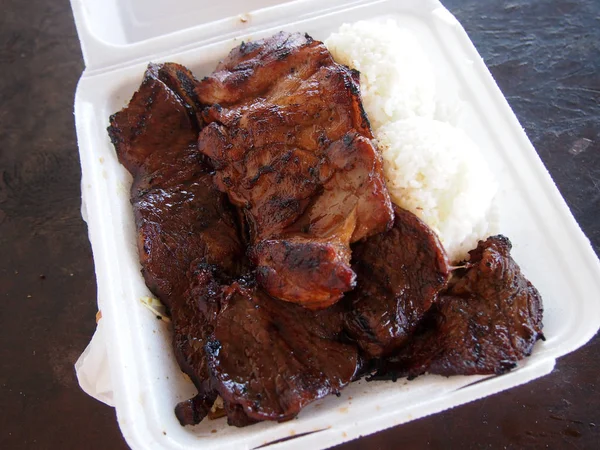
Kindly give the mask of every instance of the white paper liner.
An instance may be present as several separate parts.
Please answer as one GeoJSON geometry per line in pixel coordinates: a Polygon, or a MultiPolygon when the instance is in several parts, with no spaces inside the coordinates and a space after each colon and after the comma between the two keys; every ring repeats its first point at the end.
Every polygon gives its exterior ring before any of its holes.
{"type": "Polygon", "coordinates": [[[98,323],[97,328],[90,342],[75,364],[75,370],[79,384],[83,391],[92,397],[114,408],[112,383],[110,373],[102,323],[101,319],[98,323]]]}

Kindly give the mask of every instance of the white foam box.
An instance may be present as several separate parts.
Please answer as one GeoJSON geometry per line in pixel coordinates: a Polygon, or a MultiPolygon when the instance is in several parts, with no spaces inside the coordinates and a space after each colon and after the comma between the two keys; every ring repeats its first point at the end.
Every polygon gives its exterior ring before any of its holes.
{"type": "Polygon", "coordinates": [[[82,214],[87,221],[94,257],[98,287],[98,305],[101,310],[117,417],[126,442],[135,449],[251,449],[271,443],[271,449],[311,449],[324,448],[472,401],[527,382],[551,372],[557,358],[582,346],[597,332],[600,322],[600,268],[597,258],[469,38],[455,18],[437,0],[304,0],[281,2],[274,0],[235,1],[71,0],[86,66],[76,91],[75,116],[82,170],[82,214]],[[282,424],[266,422],[243,428],[228,427],[225,419],[206,420],[194,427],[181,427],[173,412],[174,405],[196,394],[192,383],[182,375],[172,353],[170,327],[141,305],[139,298],[150,295],[140,274],[132,209],[129,202],[130,174],[119,164],[106,132],[109,115],[123,108],[139,85],[147,62],[174,61],[188,66],[198,78],[211,73],[219,59],[244,40],[266,37],[280,30],[305,32],[322,41],[342,24],[363,19],[383,20],[391,17],[415,34],[435,66],[440,90],[455,91],[466,104],[457,125],[465,130],[481,148],[500,183],[500,230],[514,243],[513,256],[544,297],[546,342],[538,342],[533,353],[516,370],[498,377],[455,377],[423,376],[409,382],[356,382],[343,390],[341,397],[331,396],[311,404],[294,420],[282,424]]]}

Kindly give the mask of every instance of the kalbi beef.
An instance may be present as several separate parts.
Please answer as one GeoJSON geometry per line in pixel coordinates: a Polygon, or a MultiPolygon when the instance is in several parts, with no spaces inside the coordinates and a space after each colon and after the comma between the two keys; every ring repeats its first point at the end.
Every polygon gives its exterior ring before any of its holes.
{"type": "Polygon", "coordinates": [[[235,283],[224,289],[227,298],[214,326],[214,330],[207,344],[208,363],[218,391],[229,408],[238,405],[250,420],[288,420],[296,416],[306,404],[331,393],[336,393],[353,380],[358,368],[358,358],[355,346],[339,342],[342,331],[342,309],[337,305],[322,311],[311,311],[294,304],[279,301],[270,297],[256,288],[235,283]]]}
{"type": "Polygon", "coordinates": [[[229,425],[244,426],[263,420],[287,420],[296,416],[305,405],[328,394],[335,393],[352,381],[358,370],[358,357],[356,348],[352,345],[341,343],[344,311],[340,303],[322,311],[311,311],[299,306],[273,299],[255,286],[250,276],[232,283],[228,280],[216,281],[219,271],[215,266],[199,265],[195,273],[196,281],[186,297],[187,301],[173,308],[173,319],[178,360],[182,369],[191,375],[199,391],[197,396],[178,405],[175,412],[182,424],[198,423],[207,413],[215,399],[217,393],[222,397],[229,425]]]}
{"type": "Polygon", "coordinates": [[[198,106],[187,103],[181,95],[194,90],[187,85],[196,82],[186,68],[169,62],[162,65],[150,64],[139,90],[135,93],[127,107],[111,117],[111,124],[108,130],[116,149],[119,160],[133,175],[131,195],[138,231],[138,244],[143,274],[150,289],[169,307],[173,296],[181,296],[190,286],[187,273],[191,263],[196,260],[219,265],[232,274],[236,274],[236,264],[243,259],[244,250],[239,240],[231,207],[226,197],[214,187],[203,157],[195,147],[199,128],[194,112],[198,106]]]}
{"type": "Polygon", "coordinates": [[[192,96],[182,97],[183,88],[174,74],[177,67],[151,65],[139,90],[133,97],[128,107],[112,117],[109,130],[120,160],[134,175],[131,192],[136,222],[142,271],[147,284],[154,294],[169,307],[174,330],[175,355],[183,371],[188,374],[198,389],[198,396],[177,405],[175,412],[182,425],[198,423],[206,416],[218,394],[222,396],[230,425],[244,426],[260,420],[283,420],[295,416],[306,403],[338,390],[350,382],[356,371],[357,357],[354,347],[335,342],[342,329],[342,311],[336,308],[314,313],[300,307],[272,299],[255,287],[245,286],[252,281],[233,282],[246,269],[244,251],[234,212],[225,195],[214,186],[204,158],[194,146],[198,125],[194,113],[196,106],[188,103],[192,96]],[[244,392],[235,391],[228,379],[249,384],[244,392]],[[269,349],[278,359],[270,359],[262,345],[269,345],[269,349]],[[236,363],[241,357],[247,365],[239,368],[236,363]],[[272,327],[280,327],[279,333],[269,334],[272,327]],[[215,353],[217,341],[224,351],[215,353]],[[257,363],[256,372],[245,370],[257,363]],[[237,331],[235,323],[243,323],[243,327],[237,331]],[[251,352],[251,357],[245,359],[244,352],[251,352]],[[181,125],[172,133],[173,124],[181,125]]]}
{"type": "Polygon", "coordinates": [[[413,377],[426,372],[448,376],[452,375],[501,374],[515,367],[519,360],[530,355],[536,340],[543,339],[542,326],[542,300],[537,290],[523,275],[519,267],[510,255],[511,243],[506,237],[496,236],[480,242],[477,248],[471,251],[468,268],[460,270],[448,291],[444,294],[424,324],[423,329],[407,347],[384,363],[379,375],[401,374],[413,377]]]}
{"type": "Polygon", "coordinates": [[[196,92],[196,88],[199,84],[189,69],[177,63],[166,63],[158,65],[150,63],[150,67],[157,67],[157,72],[158,78],[177,94],[186,108],[192,121],[196,121],[200,125],[202,124],[201,113],[203,106],[200,101],[196,92]]]}
{"type": "Polygon", "coordinates": [[[405,344],[434,302],[439,292],[446,286],[450,271],[446,254],[435,233],[414,214],[395,206],[395,218],[393,227],[390,231],[376,235],[353,246],[353,268],[357,274],[358,280],[356,289],[348,294],[349,310],[346,320],[348,333],[359,345],[366,356],[373,358],[389,355],[405,344]]]}
{"type": "MultiPolygon", "coordinates": [[[[149,66],[139,91],[135,93],[127,108],[112,116],[109,132],[115,146],[119,160],[133,175],[131,195],[138,235],[138,247],[144,277],[148,287],[169,308],[174,328],[174,344],[176,356],[182,368],[192,379],[199,391],[197,397],[178,406],[177,413],[182,423],[199,422],[211,407],[217,395],[210,385],[204,345],[219,307],[219,297],[213,295],[217,287],[212,277],[206,277],[205,266],[212,263],[224,277],[239,275],[245,249],[239,238],[233,210],[225,195],[215,188],[202,156],[195,147],[199,125],[193,113],[195,107],[180,96],[190,89],[177,80],[189,73],[179,66],[166,64],[149,66]],[[178,73],[182,76],[167,76],[178,73]]],[[[194,78],[186,78],[190,83],[194,78]]]]}
{"type": "MultiPolygon", "coordinates": [[[[226,273],[235,274],[244,258],[244,249],[238,236],[232,209],[223,195],[215,189],[210,176],[206,173],[192,171],[183,166],[177,175],[188,173],[193,176],[185,181],[173,182],[147,189],[132,192],[132,200],[138,232],[138,245],[142,267],[142,273],[149,288],[168,306],[173,302],[172,298],[181,297],[189,287],[190,283],[188,273],[191,263],[200,261],[220,266],[226,273]]],[[[182,155],[178,155],[182,165],[188,162],[182,155]]],[[[133,185],[134,188],[140,184],[136,178],[133,185]]],[[[200,167],[196,160],[196,167],[200,167]]]]}
{"type": "Polygon", "coordinates": [[[413,214],[391,206],[381,175],[381,161],[370,140],[370,132],[357,91],[358,74],[334,63],[324,46],[306,36],[281,33],[269,39],[241,45],[201,84],[187,69],[176,64],[149,65],[142,84],[127,107],[111,117],[108,131],[120,161],[132,174],[131,200],[134,210],[142,272],[149,288],[170,310],[174,332],[174,347],[177,361],[199,390],[195,397],[177,405],[175,412],[182,425],[200,423],[220,394],[230,425],[244,426],[263,420],[290,420],[309,402],[338,391],[378,362],[376,377],[416,376],[427,371],[444,375],[503,373],[531,352],[534,344],[541,336],[542,300],[510,256],[510,242],[499,235],[479,244],[463,269],[456,270],[448,288],[449,267],[445,253],[435,234],[413,214]]]}
{"type": "Polygon", "coordinates": [[[163,161],[172,164],[177,159],[173,156],[182,150],[194,144],[199,132],[199,126],[193,105],[187,103],[179,94],[189,91],[179,83],[175,83],[172,74],[179,71],[182,79],[187,75],[186,84],[197,83],[187,69],[171,62],[163,65],[149,64],[139,90],[134,94],[127,107],[110,117],[109,135],[115,147],[119,160],[135,178],[137,171],[150,155],[156,154],[156,165],[149,164],[144,168],[148,174],[161,167],[163,161]],[[164,82],[173,82],[170,86],[164,82]]]}
{"type": "Polygon", "coordinates": [[[280,33],[268,39],[244,44],[233,50],[212,75],[203,80],[195,90],[201,102],[212,105],[204,110],[203,119],[208,124],[201,132],[198,142],[199,150],[209,157],[216,170],[215,182],[237,207],[242,208],[249,224],[252,247],[249,254],[258,268],[258,280],[270,295],[314,309],[324,308],[338,300],[354,286],[355,278],[350,266],[349,244],[387,229],[392,219],[391,203],[383,180],[381,159],[370,140],[372,136],[360,99],[357,73],[335,63],[323,44],[300,34],[280,33]]]}

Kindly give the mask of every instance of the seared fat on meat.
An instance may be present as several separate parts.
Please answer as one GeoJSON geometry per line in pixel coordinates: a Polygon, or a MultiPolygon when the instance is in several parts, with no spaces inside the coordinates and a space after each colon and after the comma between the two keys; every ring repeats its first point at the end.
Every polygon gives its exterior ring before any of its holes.
{"type": "Polygon", "coordinates": [[[257,268],[257,280],[268,293],[278,298],[312,309],[322,309],[336,302],[355,285],[355,275],[350,266],[350,244],[385,230],[392,224],[393,212],[383,176],[381,158],[371,141],[372,135],[360,98],[358,73],[334,62],[324,45],[306,35],[280,33],[270,38],[243,44],[233,50],[214,72],[195,88],[200,102],[211,105],[202,112],[207,125],[200,134],[197,148],[211,160],[215,168],[215,182],[237,207],[242,208],[249,225],[251,245],[249,256],[257,268]]]}

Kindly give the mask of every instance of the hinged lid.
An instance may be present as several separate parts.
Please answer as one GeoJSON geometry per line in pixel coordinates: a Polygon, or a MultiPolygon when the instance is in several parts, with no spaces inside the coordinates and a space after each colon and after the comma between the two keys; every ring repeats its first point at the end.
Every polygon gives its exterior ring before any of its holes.
{"type": "MultiPolygon", "coordinates": [[[[236,36],[269,26],[276,26],[293,18],[297,21],[345,7],[364,4],[366,0],[279,0],[177,0],[173,1],[155,0],[71,0],[72,7],[87,71],[103,71],[145,60],[156,59],[167,52],[206,44],[212,41],[236,36]]],[[[432,5],[440,3],[431,1],[432,5]]]]}

